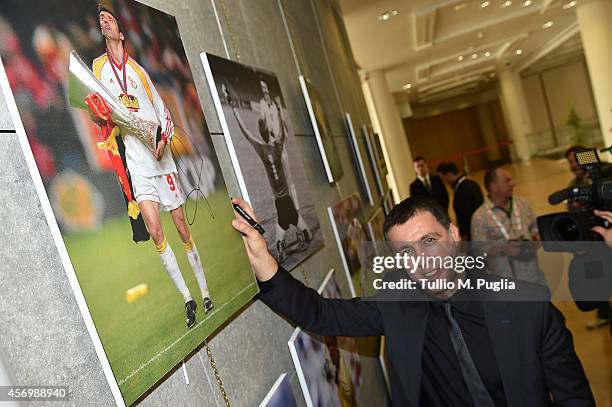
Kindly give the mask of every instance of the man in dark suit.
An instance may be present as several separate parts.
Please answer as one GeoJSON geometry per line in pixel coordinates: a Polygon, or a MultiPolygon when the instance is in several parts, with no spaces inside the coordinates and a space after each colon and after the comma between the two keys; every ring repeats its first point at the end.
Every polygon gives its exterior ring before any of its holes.
{"type": "Polygon", "coordinates": [[[473,214],[480,206],[485,201],[480,187],[475,181],[468,179],[466,175],[461,175],[456,164],[452,162],[443,162],[437,166],[437,173],[443,181],[453,189],[454,193],[453,206],[456,217],[460,235],[465,242],[471,240],[470,231],[471,219],[473,214]]]}
{"type": "MultiPolygon", "coordinates": [[[[386,336],[387,352],[393,404],[397,406],[502,406],[517,407],[540,406],[594,406],[593,396],[581,365],[574,351],[570,332],[565,328],[563,315],[548,301],[463,301],[474,291],[447,287],[425,291],[431,301],[371,301],[355,298],[350,300],[322,298],[315,290],[306,287],[278,265],[268,251],[265,239],[237,214],[231,225],[244,235],[248,256],[260,285],[260,299],[274,310],[287,317],[305,330],[324,336],[386,336]]],[[[429,198],[407,198],[391,211],[385,222],[384,231],[391,244],[414,250],[410,245],[421,245],[431,248],[460,242],[458,231],[442,208],[429,198]]],[[[466,278],[466,273],[458,273],[451,269],[419,270],[413,274],[405,273],[412,278],[457,282],[466,278]]],[[[517,281],[533,298],[545,296],[546,288],[517,281]]],[[[235,202],[256,219],[255,215],[246,202],[235,198],[235,202]]]]}
{"type": "Polygon", "coordinates": [[[422,156],[418,156],[414,158],[413,163],[417,178],[410,185],[410,197],[420,196],[431,197],[447,211],[448,211],[449,201],[449,196],[442,180],[436,175],[430,174],[428,166],[424,157],[422,156]]]}

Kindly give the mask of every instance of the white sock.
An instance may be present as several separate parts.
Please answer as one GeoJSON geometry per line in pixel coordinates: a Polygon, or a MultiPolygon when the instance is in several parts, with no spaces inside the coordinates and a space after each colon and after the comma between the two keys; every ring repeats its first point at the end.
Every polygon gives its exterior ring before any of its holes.
{"type": "Polygon", "coordinates": [[[183,243],[185,248],[187,257],[195,276],[202,294],[203,299],[210,296],[200,257],[197,248],[193,242],[191,238],[189,243],[183,243]]]}
{"type": "Polygon", "coordinates": [[[175,256],[170,246],[165,239],[159,246],[155,245],[160,257],[163,265],[178,290],[184,298],[185,302],[193,300],[182,275],[175,256]]]}

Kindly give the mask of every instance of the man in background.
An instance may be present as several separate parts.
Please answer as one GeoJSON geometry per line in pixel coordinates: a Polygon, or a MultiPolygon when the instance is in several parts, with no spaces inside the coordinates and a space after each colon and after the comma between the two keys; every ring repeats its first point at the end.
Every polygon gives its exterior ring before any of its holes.
{"type": "Polygon", "coordinates": [[[484,184],[489,196],[473,215],[471,223],[471,236],[473,241],[488,242],[506,242],[504,245],[494,246],[494,250],[488,250],[490,267],[489,272],[506,277],[510,277],[531,282],[540,282],[541,278],[535,253],[523,242],[540,240],[535,214],[530,205],[522,198],[513,196],[515,184],[510,173],[501,167],[493,167],[486,171],[484,177],[484,184]]]}
{"type": "Polygon", "coordinates": [[[416,156],[413,161],[414,168],[418,178],[410,184],[410,197],[421,196],[433,198],[445,211],[448,211],[449,201],[449,197],[443,182],[437,175],[430,174],[428,166],[424,157],[422,156],[416,156]]]}
{"type": "Polygon", "coordinates": [[[437,168],[437,173],[444,182],[452,188],[454,192],[453,207],[462,240],[467,241],[471,240],[471,219],[474,212],[481,206],[484,201],[483,195],[480,187],[475,181],[468,179],[466,175],[461,175],[456,164],[452,162],[442,162],[437,168]]]}

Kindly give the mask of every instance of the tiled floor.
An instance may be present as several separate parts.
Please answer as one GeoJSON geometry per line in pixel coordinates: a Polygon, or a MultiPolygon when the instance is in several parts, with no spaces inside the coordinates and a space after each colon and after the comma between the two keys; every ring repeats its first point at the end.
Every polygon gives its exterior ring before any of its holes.
{"type": "MultiPolygon", "coordinates": [[[[608,327],[590,331],[586,329],[586,324],[594,319],[594,312],[584,313],[578,310],[572,301],[556,301],[556,305],[566,317],[566,323],[573,335],[576,351],[583,364],[585,370],[596,398],[597,406],[612,407],[612,339],[608,327]]],[[[529,201],[537,215],[541,215],[565,210],[564,205],[550,206],[547,201],[548,195],[567,186],[569,181],[572,177],[565,160],[556,161],[550,160],[537,159],[525,164],[510,165],[506,167],[512,174],[517,184],[515,195],[523,197],[529,201]]],[[[471,178],[482,184],[483,173],[471,174],[471,178]]],[[[566,272],[559,286],[566,290],[566,272]]],[[[611,264],[608,271],[612,270],[611,264]]]]}

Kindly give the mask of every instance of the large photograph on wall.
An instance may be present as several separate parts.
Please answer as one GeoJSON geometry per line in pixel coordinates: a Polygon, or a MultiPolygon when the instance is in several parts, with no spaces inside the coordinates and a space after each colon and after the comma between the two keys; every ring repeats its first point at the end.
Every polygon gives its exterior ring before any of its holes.
{"type": "Polygon", "coordinates": [[[305,101],[311,123],[314,131],[320,155],[323,161],[325,171],[329,184],[338,181],[343,175],[343,170],[329,122],[326,115],[323,101],[317,89],[303,76],[299,76],[300,84],[305,101]]]}
{"type": "Polygon", "coordinates": [[[323,246],[323,237],[315,208],[314,199],[303,166],[302,157],[295,138],[278,79],[273,73],[209,54],[203,52],[202,59],[211,91],[243,197],[250,203],[263,227],[270,252],[274,254],[285,269],[290,270],[323,246]]]}
{"type": "Polygon", "coordinates": [[[73,291],[117,404],[133,404],[257,293],[257,286],[249,266],[241,236],[229,225],[234,216],[174,16],[131,0],[105,1],[102,8],[94,0],[4,0],[0,5],[0,54],[2,61],[2,88],[28,165],[73,291]]]}
{"type": "MultiPolygon", "coordinates": [[[[289,341],[289,347],[307,406],[312,407],[322,406],[331,407],[338,407],[359,406],[360,394],[363,383],[363,368],[355,339],[344,337],[324,337],[307,333],[297,327],[289,341]]],[[[341,299],[342,297],[335,270],[331,270],[322,283],[319,292],[324,298],[335,299],[341,299]]]]}
{"type": "Polygon", "coordinates": [[[364,280],[366,267],[368,258],[371,254],[368,249],[372,248],[372,245],[365,243],[372,240],[366,227],[366,223],[364,219],[362,201],[358,193],[356,192],[336,203],[328,208],[328,213],[344,269],[348,277],[350,290],[353,296],[360,296],[362,287],[364,280]]]}
{"type": "Polygon", "coordinates": [[[364,193],[364,197],[370,205],[374,206],[374,198],[369,183],[364,159],[362,156],[357,134],[354,127],[350,113],[345,113],[345,117],[348,130],[350,143],[353,151],[354,160],[358,170],[358,174],[362,190],[364,193]]]}

